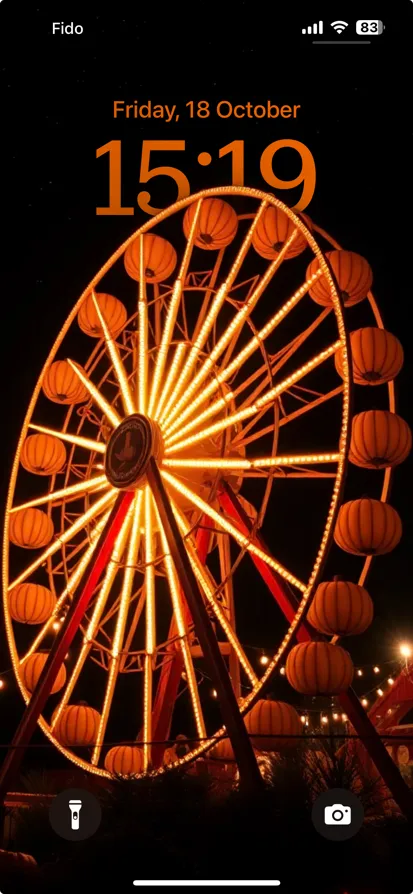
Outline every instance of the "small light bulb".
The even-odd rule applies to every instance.
[[[362,701],[362,705],[365,707],[369,706],[368,705],[368,700],[365,698],[363,698]]]
[[[4,680],[0,679],[0,689],[3,689],[5,685]]]
[[[357,672],[357,674],[359,677],[363,676],[363,671],[362,669],[358,669]]]
[[[305,724],[306,722],[306,718],[303,714],[301,717],[301,719],[300,717],[302,723]]]
[[[400,653],[404,658],[408,658],[411,657],[412,653],[412,648],[406,643],[404,643],[400,645]]]
[[[62,623],[63,623],[65,619],[64,615],[63,617],[62,615],[59,620],[61,624]]]
[[[390,677],[388,679],[388,683],[389,685],[393,685],[394,683],[394,679]]]
[[[328,722],[328,717],[324,715],[325,716],[322,716],[321,720],[323,724],[327,724]]]
[[[333,718],[336,722],[339,718],[339,715],[337,713],[333,713]]]
[[[216,689],[213,689],[211,692],[212,697],[217,698],[218,694]]]
[[[380,672],[380,668],[378,666],[374,666],[373,670],[375,674],[381,673]]]
[[[280,673],[281,675],[285,675],[286,671],[285,672],[285,667],[281,667],[280,669]]]
[[[305,725],[308,726],[309,726],[309,722],[308,717],[305,722]]]
[[[343,722],[347,722],[348,718],[346,714],[344,712],[342,715],[342,720]]]
[[[260,657],[260,664],[264,666],[268,665],[268,664],[270,660],[268,656],[264,654]]]
[[[377,688],[377,694],[381,697],[383,695],[383,691],[380,687],[378,690]]]
[[[52,626],[53,626],[53,630],[58,631],[60,627],[60,622],[56,621],[55,621]]]

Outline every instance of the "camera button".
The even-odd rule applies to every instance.
[[[331,789],[322,793],[313,804],[312,815],[312,820],[317,832],[327,839],[337,841],[344,841],[350,839],[358,833],[364,821],[364,810],[360,800],[350,791],[343,789]]]

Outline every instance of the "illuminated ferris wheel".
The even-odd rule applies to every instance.
[[[372,556],[392,549],[401,537],[400,517],[386,502],[391,468],[406,457],[412,440],[406,423],[395,414],[393,383],[404,359],[399,341],[384,328],[371,291],[372,272],[365,258],[344,250],[304,214],[296,214],[272,196],[246,187],[210,189],[175,204],[141,227],[111,257],[79,298],[57,338],[38,381],[25,419],[11,477],[6,516],[3,567],[6,627],[15,675],[32,717],[58,749],[80,767],[104,776],[159,772],[219,748],[228,756],[233,747],[241,772],[252,766],[253,750],[279,748],[302,733],[300,717],[290,704],[260,699],[263,688],[287,658],[287,678],[298,693],[345,695],[354,671],[349,653],[337,643],[341,636],[363,632],[372,620],[372,602],[363,585]],[[249,624],[265,610],[277,629],[283,615],[286,629],[264,668],[249,647]],[[355,466],[383,470],[376,497],[344,502],[344,478],[348,460]],[[320,581],[333,537],[344,551],[363,557],[356,582]],[[358,385],[387,385],[385,410],[362,410],[351,423],[351,379]],[[245,593],[243,568],[251,562],[266,585]],[[207,707],[212,680],[224,726],[218,730]],[[188,741],[183,753],[172,741],[184,716]],[[350,339],[342,305],[360,312]],[[346,709],[356,726],[357,709],[347,701]],[[283,512],[291,501],[295,511]]]

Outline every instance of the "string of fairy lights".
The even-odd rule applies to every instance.
[[[370,664],[360,665],[355,668],[355,677],[359,679],[364,678],[376,678],[376,682],[367,690],[359,696],[361,703],[366,710],[392,686],[395,682],[395,678],[400,672],[404,664],[407,669],[413,654],[413,646],[407,643],[401,643],[399,647],[399,657],[377,664]],[[303,707],[299,705],[294,705],[304,726],[309,729],[328,727],[335,724],[347,724],[348,718],[346,714],[337,710],[334,697],[329,708],[321,711],[319,707]],[[255,652],[258,663],[264,668],[270,663],[271,658],[262,648],[254,646],[248,646],[248,648]],[[12,667],[0,673],[0,692],[6,689],[7,683],[5,678],[12,672]],[[208,674],[203,669],[199,674],[198,684],[205,682],[212,683]],[[52,625],[56,634],[65,618],[61,618]],[[211,688],[210,693],[211,698],[218,699],[217,689]],[[279,670],[280,676],[286,676],[285,666],[281,666]],[[186,681],[186,676],[184,672],[181,677]],[[249,687],[245,686],[244,690],[249,691]]]

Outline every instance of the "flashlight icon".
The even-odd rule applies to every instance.
[[[80,810],[82,806],[82,800],[70,800],[68,805],[71,813],[71,830],[79,830],[79,816]]]

